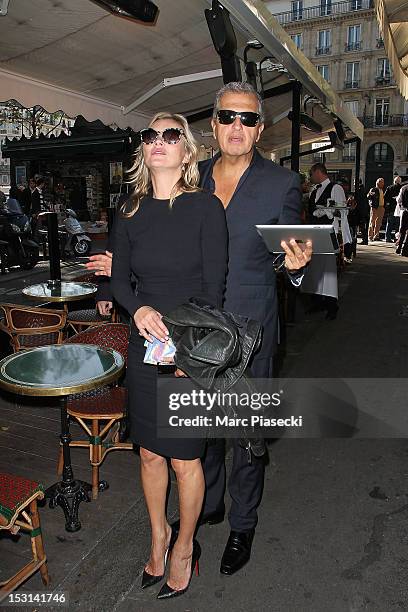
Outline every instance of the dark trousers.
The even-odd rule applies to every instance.
[[[359,226],[362,238],[362,243],[364,244],[368,244],[368,236],[369,218],[367,217],[360,217],[359,222]]]
[[[257,509],[261,501],[264,481],[265,457],[258,458],[251,455],[251,463],[248,462],[248,452],[240,446],[237,439],[233,439],[233,462],[230,476],[228,482],[228,489],[232,502],[228,516],[231,530],[243,532],[248,531],[256,527],[258,519],[257,514]],[[223,509],[226,486],[225,443],[224,439],[209,440],[203,461],[203,465],[206,487],[203,515]],[[263,378],[270,378],[272,374],[272,359],[265,360],[254,360],[251,370],[254,377]]]
[[[396,253],[404,256],[408,256],[408,209],[403,209],[400,219],[399,233],[399,237],[397,242],[397,246]]]

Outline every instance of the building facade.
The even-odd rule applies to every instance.
[[[364,125],[364,138],[361,149],[361,177],[367,187],[373,186],[377,177],[383,176],[389,185],[396,173],[408,179],[408,104],[400,94],[394,80],[376,19],[373,0],[348,0],[340,2],[329,0],[266,0],[267,7],[275,16],[301,51],[315,65],[322,75]],[[346,178],[351,185],[354,180],[355,144],[344,145],[344,151],[336,150],[329,153],[312,155],[301,158],[301,169],[306,170],[315,161],[324,161],[331,172],[338,178]],[[287,151],[278,152],[277,157],[287,155]]]
[[[25,173],[24,168],[19,166],[20,170],[16,169],[15,176],[12,177],[10,173],[10,160],[2,155],[2,147],[6,139],[10,139],[23,137],[30,138],[33,134],[34,129],[37,135],[41,134],[48,135],[52,134],[57,137],[63,132],[68,134],[70,129],[74,124],[74,120],[66,116],[62,113],[47,113],[43,109],[39,109],[38,114],[38,120],[33,120],[33,109],[26,109],[13,104],[4,103],[0,103],[0,188],[7,193],[12,183],[21,184],[27,184],[28,178]]]

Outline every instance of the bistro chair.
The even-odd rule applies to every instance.
[[[14,352],[25,349],[52,344],[61,344],[63,340],[63,335],[67,319],[67,314],[62,310],[51,309],[39,307],[27,307],[15,304],[2,303],[0,308],[4,316],[0,318],[0,329],[8,335],[10,339],[10,344]]]
[[[97,500],[99,490],[106,488],[106,483],[99,483],[99,467],[109,451],[117,449],[133,450],[133,444],[122,442],[120,438],[120,421],[126,417],[127,393],[125,387],[111,386],[69,396],[66,405],[68,415],[76,420],[86,432],[88,440],[72,440],[69,446],[88,448],[92,470],[92,498]],[[107,323],[107,324],[85,330],[66,340],[67,343],[88,344],[96,345],[105,348],[111,348],[120,352],[127,363],[129,335],[130,331],[128,325],[120,323]],[[62,447],[60,448],[57,473],[62,474]]]
[[[14,535],[20,530],[29,534],[31,541],[32,560],[10,578],[0,583],[0,602],[28,578],[38,570],[41,574],[42,582],[46,587],[49,583],[49,579],[46,556],[44,551],[37,501],[44,498],[44,490],[41,484],[13,474],[0,472],[0,531],[7,531]]]
[[[113,309],[111,314],[106,316],[100,315],[96,308],[90,308],[86,309],[74,310],[68,312],[67,325],[74,333],[78,333],[90,327],[102,325],[108,323],[114,323],[118,320],[116,311]],[[73,279],[77,282],[85,282],[94,284],[98,284],[98,277],[92,272],[87,272]]]

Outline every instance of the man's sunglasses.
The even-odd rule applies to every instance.
[[[223,110],[217,110],[217,118],[220,124],[224,125],[228,125],[233,123],[238,116],[242,124],[247,127],[255,127],[260,121],[260,114],[253,112],[239,112],[231,110]]]
[[[141,141],[146,145],[150,145],[154,143],[160,136],[165,144],[177,144],[181,138],[184,134],[184,130],[180,128],[167,128],[161,132],[156,130],[152,128],[141,129],[140,133]]]

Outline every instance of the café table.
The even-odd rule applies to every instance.
[[[64,303],[64,309],[67,310],[67,302],[77,301],[92,297],[96,294],[97,288],[95,284],[84,282],[50,280],[45,282],[39,283],[23,288],[23,294],[33,299],[48,302],[55,302]]]
[[[91,484],[75,478],[71,462],[69,421],[66,408],[66,397],[72,394],[84,392],[103,386],[116,380],[121,374],[124,368],[124,359],[120,353],[112,349],[104,349],[95,345],[65,344],[38,347],[12,354],[0,361],[0,388],[18,395],[27,396],[51,396],[59,398],[61,415],[61,432],[60,436],[63,452],[63,467],[62,480],[49,487],[46,492],[50,508],[61,506],[65,516],[65,529],[70,532],[77,531],[82,527],[78,517],[79,506],[82,501],[90,501]]]

